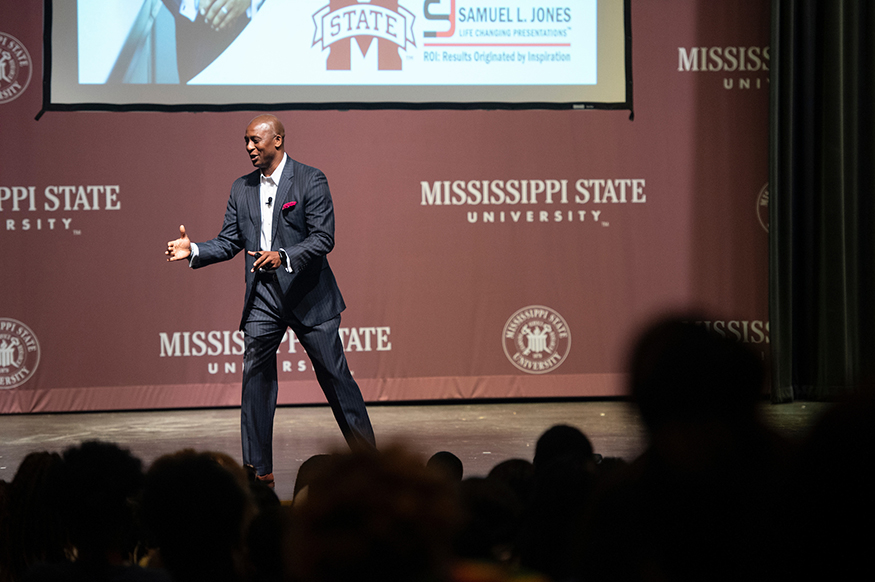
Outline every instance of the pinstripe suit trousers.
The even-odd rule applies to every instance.
[[[259,476],[272,473],[272,441],[274,416],[278,391],[276,353],[286,330],[290,327],[309,356],[319,384],[350,447],[375,447],[374,434],[360,390],[349,370],[339,335],[340,314],[313,327],[305,327],[292,315],[283,310],[280,288],[273,273],[257,276],[251,306],[243,326],[245,342],[241,415],[241,428],[243,463],[254,466]]]

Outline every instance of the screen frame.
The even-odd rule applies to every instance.
[[[327,102],[259,102],[242,100],[231,103],[200,103],[196,102],[171,104],[145,101],[133,103],[80,102],[61,103],[52,101],[52,78],[55,62],[52,44],[54,0],[44,0],[43,69],[43,97],[42,110],[36,115],[37,120],[47,111],[113,111],[210,112],[253,110],[283,111],[288,110],[519,110],[543,109],[556,110],[582,110],[597,109],[630,111],[630,119],[634,119],[633,98],[631,15],[631,0],[622,0],[624,37],[623,48],[625,99],[620,101],[576,101],[560,102],[526,101],[515,102],[505,101],[353,101],[346,100]],[[60,60],[67,59],[67,69],[71,58],[75,64],[77,56],[68,54]],[[138,85],[141,89],[147,85]]]

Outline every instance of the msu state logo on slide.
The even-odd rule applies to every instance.
[[[503,345],[505,354],[512,364],[522,371],[533,374],[541,374],[549,372],[560,366],[569,353],[571,342],[570,332],[567,323],[559,313],[548,307],[535,305],[522,308],[512,315],[504,326],[503,335]]]
[[[397,0],[330,0],[329,4],[320,9],[313,17],[315,29],[312,46],[320,46],[322,50],[329,49],[326,65],[326,70],[351,70],[351,40],[355,41],[362,55],[366,56],[376,40],[376,50],[378,54],[378,70],[402,70],[402,61],[399,51],[405,51],[409,45],[416,46],[413,28],[415,17],[409,10],[398,5]]]
[[[0,104],[14,100],[26,89],[30,81],[32,73],[32,60],[27,50],[22,43],[12,36],[0,31]]]
[[[0,318],[0,389],[10,389],[22,385],[32,377],[38,366],[40,357],[40,347],[35,335],[31,329],[19,321],[8,318]]]

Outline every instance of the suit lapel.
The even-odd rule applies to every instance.
[[[260,196],[259,190],[260,182],[260,171],[256,171],[251,174],[245,198],[248,212],[253,225],[254,232],[256,233],[255,240],[260,240],[261,224],[261,219]]]
[[[294,173],[293,160],[286,155],[285,165],[277,187],[276,203],[273,208],[273,215],[271,239],[272,250],[277,245],[276,242],[277,229],[281,219],[282,208],[284,204],[292,199],[293,193],[291,192]]]

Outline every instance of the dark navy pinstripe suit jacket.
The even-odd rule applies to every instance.
[[[286,317],[290,314],[304,326],[311,327],[331,319],[346,308],[326,256],[334,246],[334,220],[333,205],[327,180],[322,171],[288,158],[278,185],[276,199],[272,205],[273,227],[272,250],[282,249],[288,254],[293,272],[289,274],[282,266],[276,272],[283,296],[282,308]],[[230,259],[243,250],[260,250],[261,212],[268,208],[261,204],[259,194],[260,170],[239,178],[232,185],[222,228],[217,238],[198,244],[199,255],[191,264],[195,268]],[[246,288],[241,328],[246,320],[253,297],[255,274],[250,272],[256,258],[245,254],[245,268]]]

